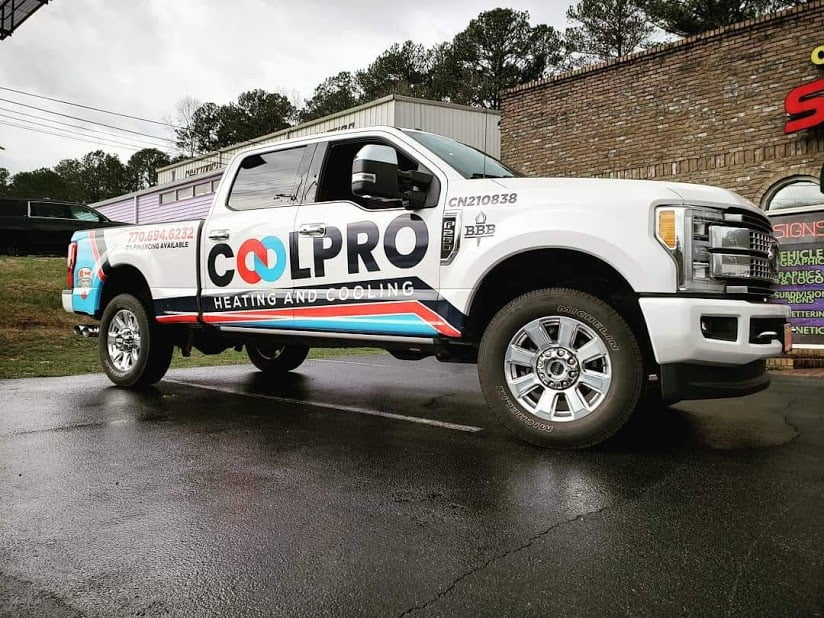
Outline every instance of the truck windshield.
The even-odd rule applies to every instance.
[[[476,149],[439,135],[413,130],[404,130],[404,133],[429,149],[463,176],[468,179],[479,178],[493,178],[516,177],[521,175],[497,160]]]

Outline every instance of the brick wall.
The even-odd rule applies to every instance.
[[[785,136],[784,96],[797,85],[824,77],[824,67],[818,67],[809,60],[813,49],[824,44],[824,0],[813,0],[806,5],[672,43],[623,58],[509,90],[502,95],[502,159],[528,175],[633,178],[682,181],[719,185],[735,190],[758,203],[772,183],[794,174],[818,174],[824,161],[824,131],[822,127]]]

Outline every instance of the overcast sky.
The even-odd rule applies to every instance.
[[[243,91],[255,88],[292,93],[308,98],[319,81],[340,71],[361,69],[392,44],[410,39],[428,46],[451,38],[481,11],[501,6],[530,11],[532,24],[545,23],[565,28],[565,11],[571,1],[522,0],[509,2],[454,0],[417,0],[413,3],[366,0],[362,1],[188,0],[54,0],[34,14],[12,36],[0,42],[0,86],[62,99],[151,119],[169,118],[179,100],[188,95],[203,101],[226,103]],[[97,145],[27,131],[0,124],[0,165],[14,172],[52,166],[63,158],[76,157],[95,149]],[[0,90],[1,98],[170,138],[170,129],[92,112]],[[15,122],[9,116],[21,118],[11,110],[76,124],[80,123],[0,100],[0,123]],[[102,149],[117,153],[124,162],[135,149],[106,146]],[[118,141],[144,139],[134,135],[123,135]],[[40,119],[24,116],[28,121],[44,123]]]

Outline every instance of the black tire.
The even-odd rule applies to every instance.
[[[246,344],[246,350],[250,361],[262,372],[268,375],[282,375],[296,368],[304,362],[309,352],[309,347],[301,345],[286,345]]]
[[[574,289],[552,288],[530,292],[515,299],[502,308],[489,323],[481,340],[478,363],[479,377],[484,397],[498,420],[523,440],[542,447],[577,449],[591,447],[608,439],[627,422],[641,398],[644,382],[644,369],[638,341],[624,319],[611,307],[592,295]],[[597,359],[579,363],[578,356],[592,356],[592,346],[585,352],[583,347],[590,335],[598,335],[600,355]],[[545,336],[543,346],[534,345],[525,328],[533,330],[536,322]],[[609,376],[609,382],[600,391],[589,389],[594,376]],[[559,345],[561,324],[573,335],[568,349]],[[529,353],[516,362],[507,359],[507,352],[514,341],[513,353],[525,348]],[[518,398],[510,384],[512,380],[523,382],[529,390]],[[545,402],[551,402],[551,412],[547,411]],[[566,383],[568,390],[561,390]]]
[[[121,294],[112,299],[106,307],[102,315],[99,337],[99,354],[104,371],[115,385],[127,387],[143,387],[156,383],[164,376],[170,365],[175,347],[163,327],[157,323],[141,301],[131,294]],[[121,329],[119,325],[130,315],[133,316],[140,337],[136,355],[130,366],[125,366],[128,361],[123,361],[119,353],[125,353],[123,349],[112,349],[120,344],[130,346],[128,334],[132,329]],[[120,342],[112,333],[119,330]]]

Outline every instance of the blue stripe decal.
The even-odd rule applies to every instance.
[[[266,320],[243,322],[228,322],[219,323],[220,326],[237,326],[241,327],[304,330],[317,330],[369,334],[387,334],[407,336],[438,336],[437,330],[418,316],[411,314],[389,315],[336,318],[287,318],[275,320]]]

